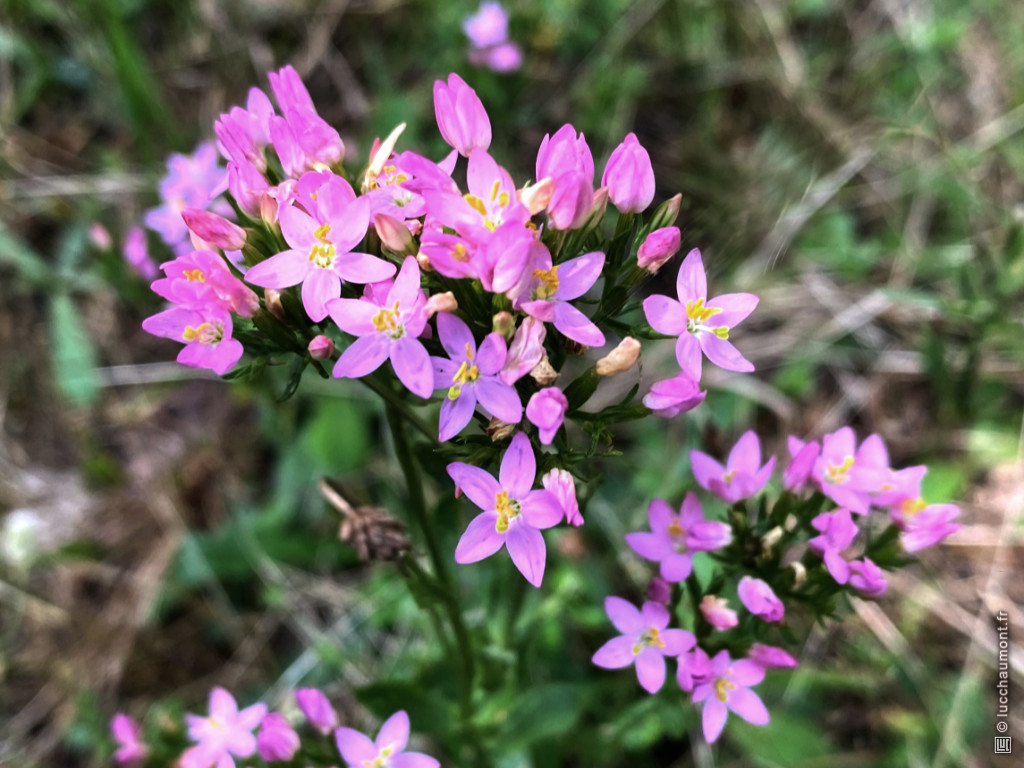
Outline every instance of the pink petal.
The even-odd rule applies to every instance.
[[[644,300],[643,305],[644,312],[648,322],[655,331],[668,335],[677,336],[687,332],[687,317],[683,304],[664,295],[652,295]]]
[[[496,377],[481,377],[474,385],[476,396],[484,407],[490,414],[507,423],[516,424],[521,421],[523,408],[518,394],[514,388],[507,385]]]
[[[307,253],[313,245],[319,241],[315,236],[315,231],[319,225],[312,217],[292,204],[280,208],[278,212],[278,219],[285,241],[294,249]]]
[[[750,372],[754,370],[754,366],[727,340],[710,333],[701,333],[698,338],[700,345],[709,361],[725,370],[741,372]]]
[[[669,528],[676,516],[671,506],[665,501],[661,499],[654,499],[649,503],[648,514],[649,524],[652,531],[660,536],[666,536]]]
[[[520,499],[526,496],[529,492],[536,476],[536,462],[533,450],[529,439],[525,433],[520,431],[513,438],[502,460],[499,475],[499,481],[502,487],[508,490],[513,498]]]
[[[706,306],[723,310],[712,318],[717,325],[731,328],[737,325],[750,315],[759,303],[759,297],[750,293],[733,293],[731,294],[724,294],[707,301]]]
[[[315,268],[309,271],[302,285],[301,293],[303,304],[308,316],[315,322],[319,322],[327,316],[328,312],[326,304],[330,299],[339,298],[341,291],[341,284],[337,275],[328,269]]]
[[[498,551],[506,541],[506,534],[498,533],[495,527],[498,517],[497,512],[488,511],[482,513],[473,519],[460,539],[455,552],[455,561],[460,564],[473,563],[488,557]]]
[[[382,751],[390,747],[393,752],[401,752],[407,744],[410,728],[409,718],[405,711],[401,710],[391,716],[382,726],[376,740],[376,746]]]
[[[640,556],[650,560],[660,562],[674,551],[669,540],[654,533],[640,532],[626,534],[625,539],[628,545]]]
[[[476,398],[470,389],[464,390],[458,399],[452,400],[446,397],[441,407],[439,423],[439,440],[444,443],[455,436],[465,428],[471,420],[476,407]]]
[[[529,583],[536,587],[540,586],[545,569],[546,551],[543,536],[539,531],[523,521],[511,523],[508,531],[505,542],[511,558],[516,567],[523,575]]]
[[[455,462],[447,465],[447,472],[456,484],[474,504],[484,510],[494,510],[497,495],[503,490],[498,482],[487,472],[477,467],[460,462]]]
[[[592,663],[601,667],[611,669],[621,668],[631,665],[634,660],[633,647],[635,643],[634,637],[620,636],[611,639],[602,646],[592,657]]]
[[[605,254],[601,252],[591,252],[565,262],[558,267],[559,288],[556,295],[559,300],[566,301],[578,298],[587,292],[599,278],[605,263]]]
[[[665,580],[674,583],[680,582],[688,578],[692,570],[692,559],[691,555],[682,553],[672,553],[661,562],[660,573]]]
[[[677,277],[677,294],[681,303],[685,305],[688,301],[707,298],[707,290],[706,275],[699,249],[692,249],[681,264]]]
[[[754,662],[747,659],[741,659],[734,662],[731,666],[732,672],[731,681],[737,685],[743,687],[749,687],[759,683],[765,678],[765,669]]]
[[[395,265],[380,258],[366,253],[356,252],[348,252],[338,256],[332,266],[334,272],[349,282],[363,285],[386,280],[395,275],[396,269]]]
[[[705,703],[702,718],[702,725],[705,738],[709,743],[715,742],[719,736],[724,727],[728,714],[728,708],[725,702],[722,702],[714,696],[710,696]]]
[[[665,643],[665,647],[660,651],[667,656],[677,656],[691,649],[695,645],[696,640],[693,634],[685,630],[679,629],[667,629],[660,633],[660,639]]]
[[[676,343],[675,352],[677,361],[683,373],[695,382],[700,380],[702,364],[701,346],[695,335],[688,332],[680,334]]]
[[[666,668],[664,656],[652,647],[647,647],[636,658],[635,662],[638,680],[643,688],[650,693],[655,693],[663,686],[666,675]]]
[[[641,619],[644,627],[648,628],[652,627],[660,630],[665,628],[669,624],[670,616],[668,610],[665,606],[660,603],[649,601],[643,604],[641,608]]]
[[[356,246],[365,236],[370,224],[369,200],[363,196],[347,204],[337,199],[346,195],[328,192],[332,184],[329,182],[321,191],[325,193],[326,200],[318,194],[318,204],[321,210],[329,206],[327,222],[332,226],[328,236],[339,252],[347,252]]]
[[[412,752],[404,752],[390,757],[390,768],[439,768],[440,764],[438,760],[425,754]]]
[[[327,302],[327,310],[333,321],[344,331],[355,336],[378,335],[378,330],[371,319],[381,310],[378,306],[370,302],[359,299],[338,298]]]
[[[256,739],[250,732],[233,729],[225,735],[225,748],[232,754],[238,757],[249,757],[256,751],[257,745]]]
[[[434,376],[429,354],[421,343],[416,339],[406,336],[397,340],[391,345],[390,358],[397,377],[408,390],[425,399],[429,398],[433,391]]]
[[[709,456],[699,451],[694,450],[690,452],[691,468],[695,478],[700,485],[708,490],[712,480],[716,480],[721,481],[725,473],[724,467]]]
[[[756,694],[747,688],[741,687],[730,692],[728,699],[728,707],[742,718],[755,725],[766,725],[770,719],[769,714],[762,701]]]
[[[376,370],[388,357],[390,350],[390,341],[381,334],[359,337],[344,351],[334,367],[332,374],[335,378],[359,378]]]
[[[556,496],[548,490],[535,490],[529,492],[521,501],[523,519],[529,526],[539,529],[546,529],[554,526],[561,522],[564,512]]]
[[[730,452],[727,462],[727,467],[731,470],[736,469],[751,475],[756,474],[760,467],[761,452],[758,437],[754,431],[750,430],[742,435]]]
[[[440,312],[436,317],[438,336],[444,349],[452,360],[461,361],[467,359],[467,345],[475,352],[476,346],[473,336],[465,322],[453,314],[446,312]]]
[[[253,266],[246,273],[245,280],[251,284],[267,288],[280,289],[290,287],[298,284],[304,280],[310,268],[310,264],[306,254],[297,250],[288,250],[273,256],[268,259]]]
[[[640,610],[631,603],[621,598],[614,596],[605,597],[604,605],[607,615],[617,630],[626,635],[634,636],[638,635],[647,629],[643,621]]]
[[[359,765],[366,761],[373,761],[378,755],[378,748],[367,736],[350,728],[342,727],[335,731],[336,744],[343,759],[351,765]]]
[[[504,365],[507,358],[507,348],[504,340],[500,334],[492,332],[484,338],[477,352],[476,361],[481,374],[485,376],[490,376],[498,373]]]
[[[572,340],[589,347],[602,347],[605,343],[605,337],[598,327],[585,316],[582,312],[571,305],[560,302],[555,304],[554,313],[554,325],[563,335]]]

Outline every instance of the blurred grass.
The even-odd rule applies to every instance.
[[[492,114],[496,155],[520,180],[530,176],[539,139],[567,120],[586,133],[600,168],[625,131],[635,130],[653,157],[661,199],[682,190],[684,247],[702,247],[714,285],[763,293],[745,340],[760,374],[748,385],[713,378],[707,404],[684,423],[642,422],[620,435],[626,459],[602,464],[584,530],[552,535],[552,562],[543,593],[523,594],[515,616],[470,616],[491,661],[481,722],[502,722],[508,765],[714,765],[712,753],[683,752],[698,720],[681,696],[639,700],[629,676],[591,676],[585,661],[606,630],[599,602],[608,593],[639,595],[644,572],[620,547],[622,533],[642,523],[646,498],[678,498],[688,487],[688,449],[720,451],[741,431],[755,425],[775,450],[785,433],[818,434],[849,422],[884,435],[898,464],[940,461],[928,479],[936,497],[966,492],[992,466],[1018,459],[1024,368],[1019,328],[1024,317],[1024,5],[1010,0],[913,0],[909,2],[614,0],[510,3],[513,35],[528,51],[524,71],[507,77],[467,68],[459,23],[477,4],[416,1],[166,3],[159,0],[1,0],[0,5],[0,307],[0,357],[25,361],[0,372],[7,464],[83,466],[117,452],[115,430],[143,422],[174,396],[150,384],[139,395],[106,385],[109,367],[168,360],[167,348],[137,332],[138,320],[156,306],[114,253],[89,250],[83,233],[94,217],[119,236],[156,199],[130,179],[159,179],[162,156],[209,137],[211,120],[285,62],[298,66],[324,116],[341,130],[356,168],[375,137],[406,120],[405,144],[438,158],[445,149],[433,124],[430,84],[454,69],[468,78]],[[281,696],[297,684],[327,685],[351,717],[361,712],[340,677],[357,685],[359,701],[379,717],[405,705],[419,728],[445,742],[450,724],[421,692],[449,685],[454,669],[423,639],[430,626],[383,565],[366,571],[334,539],[337,520],[325,509],[310,480],[328,473],[373,502],[401,511],[402,498],[376,407],[309,380],[310,393],[271,407],[266,395],[283,389],[282,372],[270,371],[270,381],[235,387],[230,395],[259,435],[240,449],[248,468],[217,465],[218,444],[202,432],[150,494],[174,500],[181,539],[175,565],[160,576],[127,669],[151,671],[129,686],[118,674],[55,684],[48,660],[25,660],[26,634],[5,638],[2,663],[13,713],[42,691],[85,688],[112,702],[127,689],[135,705],[168,695],[167,678],[190,706],[202,700],[210,678]],[[884,604],[929,676],[915,681],[875,634],[853,623],[815,633],[804,652],[808,668],[765,685],[774,724],[766,731],[731,722],[718,762],[767,766],[965,764],[985,724],[968,717],[952,740],[942,734],[955,687],[965,690],[959,706],[984,711],[976,670],[963,669],[965,639],[904,600]],[[53,704],[18,735],[35,734],[25,759],[99,764],[103,722]],[[460,585],[478,606],[508,587],[509,565],[498,561],[460,570]],[[953,580],[986,564],[983,556],[931,559],[926,579]],[[171,673],[174,656],[154,638],[163,632],[192,649],[196,684]],[[536,657],[516,660],[509,649],[528,637]],[[592,744],[571,745],[575,732],[598,734]],[[24,584],[45,594],[51,573]],[[444,500],[437,511],[456,520],[461,512]]]

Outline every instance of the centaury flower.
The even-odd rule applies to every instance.
[[[438,768],[440,763],[434,758],[422,753],[404,751],[407,744],[410,730],[409,718],[405,711],[399,711],[390,717],[382,726],[375,741],[358,731],[347,727],[338,728],[335,732],[336,743],[341,756],[351,768]]]
[[[186,750],[180,759],[181,768],[233,768],[235,764],[233,757],[248,758],[257,750],[257,741],[252,732],[262,721],[267,709],[265,704],[258,703],[240,711],[232,695],[222,688],[216,687],[211,692],[209,702],[209,716],[204,718],[190,713],[185,715],[189,738],[199,743]]]
[[[730,710],[754,725],[766,725],[769,721],[769,715],[762,701],[750,688],[763,680],[765,673],[764,669],[751,661],[745,659],[732,662],[728,651],[722,650],[713,659],[714,673],[711,681],[695,688],[692,699],[694,703],[705,701],[703,713],[703,732],[708,742],[714,742],[721,733]]]

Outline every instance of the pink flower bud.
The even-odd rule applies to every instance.
[[[320,690],[313,688],[296,689],[295,695],[298,706],[310,724],[323,734],[327,734],[336,728],[338,724],[336,715],[327,697]]]
[[[308,351],[312,359],[320,361],[330,359],[334,352],[335,346],[333,341],[325,335],[321,334],[316,336],[309,342]]]
[[[112,718],[110,725],[111,734],[118,744],[118,748],[114,755],[114,760],[118,765],[127,766],[143,762],[148,755],[148,749],[143,742],[141,729],[135,720],[125,714],[119,713]]]
[[[518,191],[518,199],[527,209],[531,216],[541,212],[547,208],[551,200],[554,189],[554,181],[550,178],[543,178],[535,184],[527,186]]]
[[[757,643],[753,643],[748,653],[748,658],[753,662],[764,669],[777,668],[792,668],[798,666],[798,661],[782,648]]]
[[[556,387],[548,387],[535,393],[531,398],[526,407],[526,416],[539,430],[541,443],[547,446],[551,443],[557,430],[561,427],[568,407],[568,402],[564,394]]]
[[[410,232],[404,223],[395,218],[378,212],[373,219],[374,227],[382,243],[393,252],[400,255],[414,255],[417,251],[417,247]]]
[[[587,218],[593,205],[593,190],[592,185],[581,172],[570,171],[556,178],[553,193],[547,208],[549,225],[558,230],[568,230],[578,228]]]
[[[448,291],[430,296],[425,303],[425,313],[428,318],[439,312],[452,312],[458,308],[457,300],[452,292]]]
[[[626,337],[610,352],[596,363],[596,371],[599,376],[611,376],[628,370],[636,364],[641,350],[641,343],[632,337]]]
[[[491,141],[491,128],[488,116],[476,92],[471,88],[457,74],[451,73],[448,78],[447,84],[441,81],[435,81],[434,88],[435,117],[441,134],[445,141],[462,155],[468,157],[473,148],[487,149]]]
[[[507,311],[501,311],[493,316],[492,321],[492,331],[497,333],[507,340],[511,339],[515,330],[515,320],[511,313]]]
[[[665,605],[668,605],[671,599],[671,585],[664,579],[659,576],[654,576],[649,582],[647,589],[647,596],[649,600]]]
[[[542,179],[546,177],[556,178],[569,171],[576,171],[582,174],[587,184],[592,188],[594,175],[594,164],[592,154],[582,132],[578,136],[575,129],[571,124],[565,124],[553,135],[545,135],[538,151],[536,166],[536,179]]]
[[[277,224],[281,205],[279,201],[269,194],[265,193],[261,195],[259,202],[259,215],[261,220],[272,227]]]
[[[701,602],[700,609],[704,617],[712,627],[720,631],[730,629],[738,625],[738,616],[735,610],[729,609],[727,600],[710,595],[706,595]]]
[[[611,154],[602,177],[602,186],[608,189],[609,198],[621,213],[639,213],[646,209],[653,200],[655,191],[655,180],[650,158],[646,150],[641,146],[634,133],[629,133],[622,142]]]
[[[579,508],[573,476],[568,471],[558,468],[554,468],[541,477],[543,487],[555,496],[563,510],[567,522],[574,526],[582,526],[583,520]]]
[[[127,231],[123,251],[124,257],[131,269],[140,276],[147,279],[154,279],[158,274],[158,269],[149,255],[145,232],[140,226],[133,226]]]
[[[738,587],[739,598],[747,610],[768,622],[777,622],[782,620],[784,616],[784,605],[767,583],[762,580],[748,576],[744,576],[740,580]]]
[[[849,585],[868,597],[877,597],[887,590],[887,581],[884,577],[884,571],[866,557],[861,561],[853,561],[849,563]]]
[[[643,404],[654,412],[658,417],[671,418],[679,414],[693,409],[704,400],[706,393],[700,390],[698,382],[685,373],[681,373],[671,379],[663,380],[655,383],[649,392],[643,399]]]
[[[278,713],[269,713],[264,718],[257,739],[257,746],[261,757],[268,762],[289,762],[298,750],[300,745],[299,737],[295,730],[290,727],[286,718]]]
[[[112,239],[110,233],[104,225],[98,222],[94,222],[88,229],[88,233],[89,239],[93,246],[99,250],[106,251],[112,247]]]
[[[655,274],[664,263],[670,259],[678,250],[680,245],[681,235],[678,227],[672,226],[652,231],[646,238],[638,250],[637,256],[639,267]]]
[[[205,243],[223,250],[239,250],[246,244],[246,235],[245,230],[217,214],[193,208],[186,208],[181,213],[186,225],[192,233]]]

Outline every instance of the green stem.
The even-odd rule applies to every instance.
[[[390,414],[393,409],[404,419],[411,424],[433,444],[437,443],[436,431],[429,426],[409,409],[408,405],[399,398],[391,388],[381,385],[372,375],[363,377],[358,380],[377,394],[386,401],[386,407],[389,414],[388,418],[390,425],[391,418]]]

